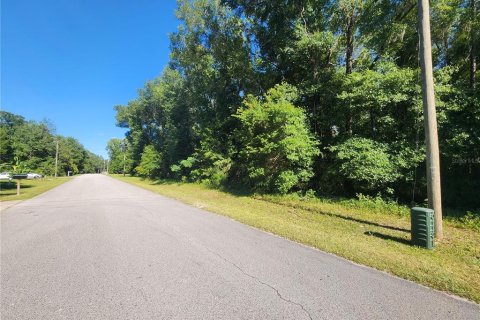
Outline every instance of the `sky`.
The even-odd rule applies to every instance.
[[[1,0],[1,86],[0,109],[23,116],[28,120],[42,121],[46,119],[54,123],[57,134],[74,137],[89,150],[107,158],[105,147],[108,139],[124,137],[125,129],[115,127],[115,105],[124,105],[137,96],[137,92],[146,82],[158,76],[169,61],[169,33],[176,32],[179,22],[175,17],[176,0]]]

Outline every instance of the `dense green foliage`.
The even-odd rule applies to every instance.
[[[126,139],[121,139],[113,138],[108,141],[106,149],[108,153],[109,157],[109,165],[108,167],[109,173],[124,173],[128,167],[129,171],[131,167],[131,155],[129,152],[128,144]]]
[[[141,159],[140,164],[136,167],[136,171],[140,176],[145,177],[152,178],[158,175],[159,171],[161,167],[161,158],[159,153],[151,146],[149,145],[144,148]]]
[[[99,172],[103,166],[103,159],[99,156],[87,150],[75,139],[71,137],[65,137],[55,134],[53,127],[49,122],[41,122],[27,121],[21,116],[0,110],[0,153],[1,157],[0,162],[1,171],[6,171],[24,173],[31,171],[37,172],[44,175],[54,175],[55,171],[56,142],[59,146],[58,161],[58,175],[67,175],[69,171],[73,174],[82,173],[92,173]]]
[[[301,183],[306,184],[313,175],[312,165],[314,156],[319,154],[313,135],[309,132],[303,110],[294,106],[291,102],[296,95],[292,88],[284,85],[278,85],[269,90],[263,101],[250,95],[244,100],[244,108],[238,110],[236,116],[241,121],[241,126],[236,132],[240,146],[240,150],[238,154],[239,180],[243,178],[253,189],[263,192],[275,192],[286,193]]]
[[[339,163],[338,170],[339,174],[345,179],[347,179],[354,185],[355,189],[364,191],[387,190],[393,192],[387,187],[392,184],[400,177],[395,164],[395,157],[390,156],[386,145],[364,138],[352,138],[330,149],[336,152],[335,157]]]
[[[313,0],[309,1],[181,0],[178,4],[177,16],[181,22],[177,32],[171,35],[171,61],[160,77],[147,83],[136,99],[116,108],[118,125],[127,129],[127,173],[138,174],[145,146],[153,147],[161,160],[155,170],[157,177],[201,181],[217,186],[224,184],[241,184],[259,192],[284,193],[288,191],[313,189],[319,194],[336,196],[377,195],[404,202],[423,203],[426,197],[423,116],[419,75],[416,1],[406,0],[392,1]],[[480,97],[476,68],[480,33],[477,0],[440,0],[431,4],[432,34],[444,201],[447,206],[476,209],[480,207]]]

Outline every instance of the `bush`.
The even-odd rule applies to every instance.
[[[274,86],[262,99],[249,96],[244,100],[244,107],[240,109],[235,116],[241,121],[241,127],[237,130],[236,135],[241,147],[238,156],[237,165],[240,169],[242,179],[256,191],[263,192],[286,193],[293,188],[305,183],[313,176],[312,168],[313,158],[319,154],[317,144],[308,128],[304,111],[292,104],[296,96],[295,88],[286,84]]]
[[[161,155],[155,150],[153,146],[149,145],[144,148],[144,150],[142,154],[140,163],[135,169],[138,174],[143,177],[149,178],[153,178],[159,175],[159,171],[161,168]]]
[[[355,208],[364,209],[368,209],[369,212],[379,213],[386,214],[396,214],[402,216],[408,216],[410,212],[409,207],[400,205],[396,202],[392,200],[386,200],[379,195],[373,196],[364,195],[360,193],[356,195],[358,199],[352,199],[344,201],[344,204]]]
[[[194,179],[201,182],[206,184],[212,187],[218,187],[222,186],[227,179],[228,175],[231,165],[231,161],[229,158],[225,158],[223,155],[213,152],[207,152],[204,156],[203,160],[207,163],[197,169],[192,170],[191,174]]]
[[[479,231],[480,231],[480,214],[475,214],[471,211],[467,211],[467,213],[462,217],[458,219],[461,224],[463,224],[464,227]]]
[[[185,159],[180,161],[176,164],[170,166],[170,170],[173,176],[173,178],[178,179],[183,181],[192,180],[194,179],[189,179],[193,167],[197,161],[198,160],[194,157],[189,157]]]
[[[342,176],[352,182],[356,191],[361,191],[369,193],[374,193],[380,190],[391,195],[394,191],[388,187],[400,177],[397,166],[391,158],[386,145],[369,139],[353,137],[336,146],[330,147],[330,150],[334,152],[339,171]]]
[[[209,130],[204,133],[201,139],[199,147],[195,150],[194,155],[197,160],[194,167],[190,173],[191,179],[206,184],[211,187],[220,187],[224,185],[228,177],[232,162],[229,154],[232,154],[232,150],[228,141],[222,141],[216,138],[214,133],[210,130]]]

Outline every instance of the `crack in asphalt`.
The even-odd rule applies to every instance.
[[[301,308],[309,318],[310,320],[314,320],[313,319],[311,315],[307,309],[301,304],[297,302],[293,301],[282,296],[278,289],[254,276],[248,273],[236,264],[216,252],[213,251],[206,247],[205,247],[208,251],[217,256],[226,262],[232,265],[241,272],[245,275],[255,280],[261,284],[275,291],[278,297],[282,300],[288,303],[293,304]]]
[[[230,264],[240,271],[244,275],[273,290],[277,295],[280,299],[286,302],[297,306],[301,308],[303,312],[307,315],[310,320],[314,320],[309,312],[303,305],[299,303],[286,298],[282,296],[278,289],[271,285],[250,274],[245,271],[239,266],[233,262],[229,260],[220,254],[212,250],[206,246],[199,243],[195,241],[187,234],[175,228],[172,229],[187,240],[186,241],[196,246],[200,246],[202,248],[215,255],[226,262]],[[151,212],[151,210],[141,205],[147,212]]]
[[[250,274],[245,271],[239,266],[233,262],[226,258],[220,254],[212,250],[206,246],[198,243],[199,242],[193,240],[189,235],[176,228],[173,228],[174,232],[184,237],[186,241],[196,246],[200,246],[202,248],[215,255],[226,262],[230,264],[240,271],[244,275],[273,290],[276,294],[281,300],[286,302],[297,306],[301,308],[303,312],[307,315],[310,320],[314,320],[309,312],[303,305],[299,303],[286,298],[280,293],[278,289],[271,285]],[[153,212],[148,208],[141,204],[141,207],[148,212]]]

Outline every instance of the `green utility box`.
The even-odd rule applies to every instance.
[[[433,249],[434,245],[434,210],[427,208],[415,207],[411,209],[411,234],[412,244],[423,247],[429,249]]]

